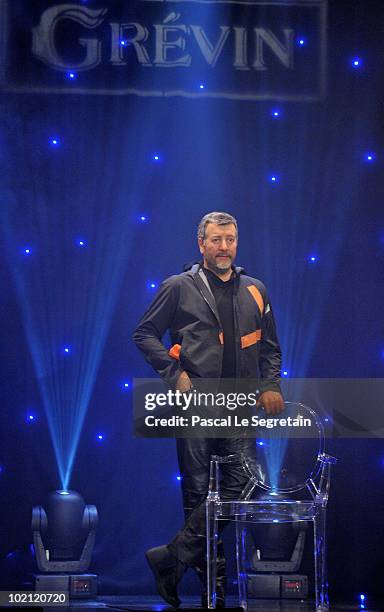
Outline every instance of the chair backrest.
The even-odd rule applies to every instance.
[[[264,480],[257,482],[259,486],[272,494],[292,493],[307,488],[311,491],[313,481],[319,474],[323,466],[324,448],[324,430],[321,420],[313,409],[299,402],[285,402],[285,410],[275,417],[270,417],[264,413],[258,414],[260,422],[265,421],[265,425],[258,428],[257,446],[259,451],[258,456],[264,475]]]
[[[285,402],[285,410],[275,417],[270,417],[261,410],[255,415],[258,420],[257,434],[258,462],[257,466],[249,464],[246,457],[234,455],[222,456],[212,456],[210,470],[209,499],[220,499],[220,464],[240,462],[249,476],[249,481],[242,493],[242,499],[251,499],[257,486],[262,489],[270,496],[294,493],[306,489],[316,501],[326,505],[328,499],[331,464],[336,463],[336,459],[324,453],[324,430],[321,420],[313,409],[298,402]]]

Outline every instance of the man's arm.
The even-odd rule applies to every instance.
[[[171,279],[167,279],[162,284],[154,300],[145,313],[135,330],[133,335],[133,339],[136,345],[143,353],[146,360],[155,370],[171,387],[176,388],[180,376],[183,372],[177,359],[171,357],[161,340],[166,330],[170,327],[175,315],[178,303],[179,295],[179,286]]]
[[[264,313],[262,319],[262,327],[260,351],[259,366],[261,376],[260,387],[260,395],[258,403],[262,405],[267,413],[272,415],[277,414],[284,409],[284,401],[281,392],[280,386],[282,357],[281,350],[277,336],[274,318],[270,303],[267,297],[265,304]]]

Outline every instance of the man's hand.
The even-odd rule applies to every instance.
[[[183,393],[188,391],[192,388],[192,384],[190,379],[188,375],[184,370],[180,375],[177,381],[176,386],[176,390],[178,390]]]
[[[282,396],[279,392],[271,391],[264,391],[259,398],[256,405],[259,407],[262,406],[267,414],[272,416],[277,414],[284,410],[284,401]]]

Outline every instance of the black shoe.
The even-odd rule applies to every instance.
[[[146,553],[147,560],[155,576],[158,591],[162,598],[170,605],[176,609],[181,603],[177,593],[177,585],[187,568],[187,566],[178,560],[175,556],[171,554],[167,546],[163,545],[149,550]]]

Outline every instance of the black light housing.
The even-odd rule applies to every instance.
[[[47,513],[42,506],[35,506],[32,511],[32,523],[33,541],[38,569],[42,572],[86,572],[90,565],[92,553],[95,541],[95,533],[98,521],[98,514],[95,505],[86,505],[81,495],[74,491],[57,490],[49,494],[47,504]]]

